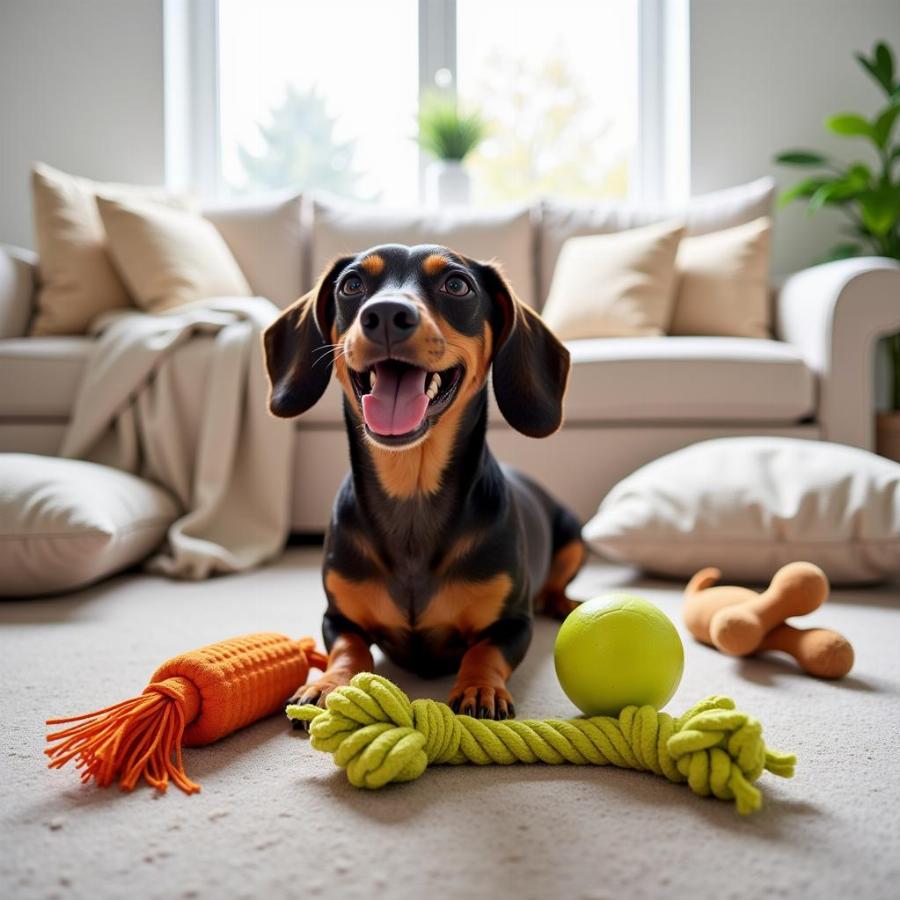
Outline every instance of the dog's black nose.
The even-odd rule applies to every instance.
[[[414,332],[420,321],[419,311],[413,303],[402,299],[373,299],[363,305],[360,311],[360,322],[364,335],[375,343],[386,345],[394,345],[406,339]]]

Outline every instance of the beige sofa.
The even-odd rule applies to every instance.
[[[705,337],[616,338],[569,342],[573,364],[564,428],[548,440],[530,440],[511,431],[494,409],[489,439],[495,454],[533,474],[584,518],[593,512],[607,490],[635,468],[667,452],[715,436],[766,434],[822,439],[873,448],[874,350],[878,337],[900,330],[900,266],[889,260],[871,258],[831,263],[790,276],[773,294],[775,332],[772,340]],[[576,205],[547,201],[537,206],[495,210],[393,212],[321,200],[294,198],[206,212],[222,233],[255,290],[283,306],[308,289],[324,263],[335,254],[389,241],[445,243],[473,256],[499,259],[522,300],[541,308],[559,251],[566,237],[638,226],[671,215],[672,211],[628,208],[616,203]],[[0,255],[0,451],[57,453],[92,343],[89,337],[26,337],[37,277],[35,255],[7,247]],[[297,422],[292,524],[296,532],[319,532],[326,526],[335,490],[348,466],[338,387],[333,384],[321,402]],[[766,180],[695,199],[681,212],[690,233],[703,233],[750,221],[770,211],[773,185]],[[180,351],[186,403],[198,402],[205,372],[204,338]]]

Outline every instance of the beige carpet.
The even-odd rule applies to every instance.
[[[895,898],[900,894],[900,601],[897,588],[839,593],[810,620],[843,630],[857,646],[858,667],[848,679],[833,685],[804,677],[783,660],[737,662],[686,640],[686,673],[670,709],[677,711],[710,692],[726,693],[763,720],[770,744],[799,754],[798,776],[790,782],[764,776],[765,809],[742,820],[727,803],[699,798],[650,774],[574,767],[446,768],[428,771],[420,781],[371,794],[352,789],[328,757],[314,752],[277,717],[211,747],[187,752],[188,771],[204,785],[202,794],[189,798],[174,790],[162,798],[143,787],[130,796],[80,785],[74,771],[46,771],[41,756],[44,717],[88,711],[138,692],[156,665],[174,653],[255,629],[317,634],[324,601],[318,578],[318,550],[297,548],[264,571],[197,584],[179,584],[141,575],[128,575],[69,597],[0,604],[0,656],[2,660],[2,839],[0,843],[0,895],[4,898],[90,897],[95,898],[431,897],[472,898],[814,897]],[[541,620],[529,655],[511,682],[520,716],[563,715],[575,712],[556,685],[551,658],[555,625]],[[628,572],[594,565],[574,585],[579,597],[629,585],[678,619],[678,587],[657,582],[629,583]],[[449,682],[421,683],[385,666],[413,695],[444,697]]]

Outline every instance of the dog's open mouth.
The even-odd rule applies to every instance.
[[[363,416],[367,429],[380,443],[402,445],[418,439],[427,430],[429,416],[444,411],[451,402],[464,373],[463,366],[457,366],[434,372],[394,359],[389,359],[377,363],[362,372],[351,371],[351,379],[361,402]]]

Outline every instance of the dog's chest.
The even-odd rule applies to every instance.
[[[326,583],[340,612],[361,627],[392,660],[421,674],[439,674],[455,667],[474,637],[498,619],[512,588],[512,580],[506,572],[486,578],[473,579],[450,574],[428,566],[408,562],[362,582],[345,579],[333,571],[326,574]]]

